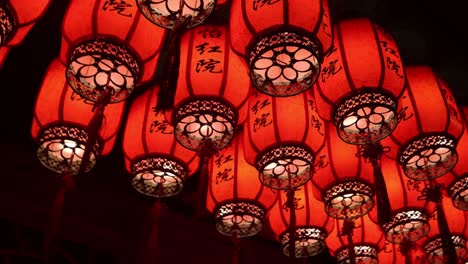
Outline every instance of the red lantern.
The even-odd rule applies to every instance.
[[[397,158],[403,167],[406,175],[411,178],[417,180],[433,179],[442,176],[454,167],[458,159],[456,148],[457,143],[463,132],[464,121],[451,92],[447,86],[428,66],[413,66],[406,69],[408,85],[399,102],[401,121],[396,129],[389,138],[382,141],[383,145],[390,147],[389,155],[393,158]]]
[[[150,81],[154,76],[165,32],[162,28],[156,27],[142,16],[135,3],[126,1],[120,2],[103,0],[72,0],[64,17],[62,33],[62,46],[60,54],[60,58],[68,63],[67,72],[67,78],[72,88],[79,94],[92,101],[97,101],[103,94],[111,93],[110,103],[122,101],[133,91],[136,85]]]
[[[190,28],[202,24],[214,10],[217,3],[217,0],[206,0],[202,1],[196,0],[137,0],[136,3],[145,17],[153,23],[161,27],[171,29]]]
[[[189,30],[182,37],[180,54],[181,60],[173,113],[166,116],[174,125],[174,131],[176,139],[187,148],[197,151],[219,149],[225,147],[233,138],[235,128],[245,120],[246,116],[245,106],[242,112],[242,107],[246,105],[249,86],[249,80],[246,74],[246,65],[231,51],[230,40],[226,27],[205,25]]]
[[[153,108],[157,100],[157,86],[139,96],[132,104],[127,119],[123,141],[123,150],[125,158],[126,170],[132,174],[132,186],[139,192],[149,196],[160,197],[172,196],[178,194],[182,189],[184,179],[197,171],[199,164],[199,159],[196,153],[185,148],[177,143],[173,134],[173,127],[168,124],[163,114],[154,112]]]
[[[348,144],[340,139],[333,124],[327,122],[324,129],[325,137],[325,145],[317,155],[316,168],[315,174],[312,180],[314,187],[315,196],[325,204],[325,210],[331,217],[342,219],[352,219],[367,214],[374,206],[373,196],[375,192],[373,185],[373,169],[371,164],[366,162],[363,157],[357,156],[359,149],[357,146]]]
[[[244,156],[242,130],[236,137],[231,145],[221,150],[218,155],[211,158],[209,168],[210,174],[206,206],[209,211],[215,214],[216,223],[216,227],[219,232],[225,235],[230,236],[246,237],[255,235],[262,230],[264,222],[264,217],[273,204],[276,200],[276,191],[264,187],[257,178],[257,170],[246,162]]]
[[[11,48],[20,44],[30,30],[41,17],[43,16],[49,5],[50,0],[38,0],[34,1],[22,0],[8,0],[0,2],[0,68],[3,62]]]
[[[312,184],[309,182],[295,190],[295,196],[292,204],[288,204],[287,192],[283,191],[278,193],[278,200],[273,208],[269,212],[268,217],[271,228],[277,238],[281,243],[282,250],[285,255],[290,256],[290,243],[294,244],[295,257],[307,257],[317,255],[326,249],[325,239],[333,228],[333,220],[329,218],[326,214],[320,213],[323,209],[323,205],[313,197],[312,190]],[[295,223],[291,223],[289,214],[292,206],[295,213]],[[293,238],[291,241],[291,234],[293,234]]]
[[[63,62],[58,59],[54,59],[49,67],[37,97],[36,102],[32,127],[32,136],[38,144],[37,155],[42,164],[53,171],[60,173],[69,172],[74,175],[78,173],[85,150],[89,135],[88,126],[94,115],[93,110],[94,104],[82,98],[69,87],[64,74],[66,67]],[[123,102],[107,107],[103,114],[105,116],[98,132],[98,139],[89,150],[91,154],[89,162],[86,170],[90,170],[95,165],[96,159],[99,155],[106,155],[112,150],[120,124],[124,106]]]
[[[245,154],[247,162],[256,167],[260,174],[260,181],[268,187],[275,189],[291,189],[305,184],[312,176],[315,157],[317,152],[324,145],[324,125],[315,110],[315,105],[310,91],[298,95],[286,97],[273,97],[254,91],[249,98],[249,114],[246,126],[245,138]]]
[[[314,90],[314,94],[317,101],[317,109],[322,118],[333,121],[337,127],[340,137],[345,141],[352,144],[364,144],[377,141],[389,135],[397,125],[397,99],[403,90],[405,83],[405,79],[402,61],[396,44],[392,36],[381,28],[367,19],[353,19],[339,22],[334,30],[334,44],[330,52],[325,56],[320,77]]]
[[[372,222],[368,215],[366,215],[351,221],[335,219],[335,229],[327,238],[326,242],[331,252],[336,256],[338,264],[352,263],[367,264],[375,264],[379,263],[378,258],[378,254],[385,241],[384,237],[378,226]]]
[[[327,0],[267,1],[255,0],[251,1],[243,0],[233,0],[231,4],[230,27],[233,48],[238,55],[244,57],[250,66],[250,78],[257,89],[264,93],[274,96],[291,96],[302,92],[311,87],[318,77],[323,56],[330,48],[332,41],[332,29]]]

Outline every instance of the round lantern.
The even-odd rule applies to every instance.
[[[314,186],[315,197],[324,203],[326,213],[335,218],[344,219],[352,219],[366,214],[373,208],[374,204],[373,198],[375,191],[373,184],[373,169],[371,164],[365,161],[363,157],[357,156],[359,149],[357,146],[348,144],[340,139],[332,123],[326,122],[324,127],[325,139],[325,146],[318,152],[314,177],[312,179]]]
[[[50,3],[50,0],[38,0],[33,2],[26,0],[5,0],[0,2],[0,68],[3,62],[11,48],[20,44],[34,25],[45,13]]]
[[[321,72],[320,66],[324,55],[330,48],[332,41],[332,29],[327,0],[271,1],[259,1],[233,0],[231,4],[230,23],[230,30],[232,37],[232,45],[238,55],[244,57],[249,64],[250,70],[250,78],[257,89],[262,92],[274,96],[291,96],[302,92],[312,87]]]
[[[194,27],[203,23],[215,9],[217,0],[141,0],[137,0],[136,2],[142,14],[151,22],[161,27],[169,29],[177,29]]]
[[[198,169],[199,163],[199,159],[196,153],[185,148],[177,143],[173,134],[173,127],[168,124],[163,114],[155,112],[153,108],[157,100],[157,87],[154,87],[149,90],[137,98],[131,105],[127,119],[123,141],[123,149],[125,160],[126,170],[132,174],[132,186],[139,192],[146,195],[156,197],[166,197],[178,194],[182,189],[184,179],[194,173]]]
[[[54,59],[48,68],[36,100],[32,129],[32,136],[38,144],[37,155],[42,164],[49,169],[58,173],[70,172],[73,176],[78,173],[85,150],[91,152],[86,171],[90,170],[95,164],[97,156],[108,154],[112,150],[120,124],[124,106],[123,102],[107,107],[103,113],[105,117],[98,131],[98,139],[89,150],[85,149],[90,134],[89,127],[94,115],[93,110],[95,104],[82,98],[69,87],[64,74],[66,67],[64,63],[58,59]]]
[[[135,3],[100,0],[72,0],[69,5],[63,21],[62,36],[62,46],[60,54],[61,59],[68,64],[66,74],[71,87],[84,98],[93,101],[98,101],[101,96],[111,93],[110,103],[118,102],[126,99],[134,89],[136,85],[150,81],[154,76],[165,33],[163,29],[156,27],[144,18],[139,11]]]
[[[291,203],[288,201],[287,192],[285,191],[278,192],[278,200],[275,205],[270,211],[268,215],[270,226],[276,237],[280,241],[282,250],[285,255],[291,257],[290,250],[290,244],[293,243],[294,247],[295,257],[305,257],[314,256],[326,249],[325,239],[333,228],[333,221],[326,214],[320,213],[323,209],[322,203],[313,197],[312,190],[312,184],[309,182],[295,190],[294,198]],[[294,209],[295,217],[295,222],[291,224],[290,214]],[[290,238],[292,233],[293,239]]]
[[[260,183],[257,170],[245,161],[243,147],[243,136],[241,131],[235,138],[232,144],[220,151],[217,156],[211,157],[209,167],[210,174],[206,206],[209,211],[214,213],[216,221],[216,227],[219,232],[228,236],[235,234],[239,237],[246,237],[255,235],[262,230],[264,222],[264,218],[267,212],[276,200],[276,191],[267,188]]]
[[[168,112],[167,116],[174,126],[174,133],[178,142],[189,149],[201,152],[221,149],[231,142],[236,127],[246,119],[246,111],[245,106],[248,98],[249,80],[246,74],[246,65],[232,51],[230,45],[230,37],[225,26],[217,26],[205,25],[191,29],[183,34],[181,41],[179,78],[178,79],[174,103],[174,109],[172,113]]]
[[[391,35],[368,19],[353,19],[340,21],[334,31],[334,46],[326,56],[322,65],[323,68],[314,90],[314,94],[317,101],[317,109],[322,118],[334,122],[342,140],[352,144],[364,144],[377,141],[389,135],[394,129],[398,123],[397,100],[403,90],[405,83],[405,75],[400,55],[396,43]]]
[[[269,188],[278,189],[288,189],[298,187],[306,183],[312,176],[316,152],[323,146],[325,129],[324,124],[316,112],[314,102],[310,92],[305,92],[294,96],[284,97],[272,97],[254,90],[249,99],[249,114],[245,130],[245,154],[247,162],[256,167],[259,172],[261,182]]]
[[[415,180],[425,180],[432,179],[442,176],[454,167],[458,159],[456,148],[457,143],[463,132],[464,121],[451,92],[445,83],[427,66],[412,66],[406,68],[407,86],[399,102],[401,116],[399,125],[389,138],[385,139],[382,144],[390,147],[389,155],[393,158],[397,158],[403,168],[406,175]]]
[[[338,264],[356,263],[363,264],[375,264],[379,263],[378,254],[385,241],[384,237],[378,226],[372,222],[368,215],[352,220],[342,220],[336,219],[334,231],[329,235],[326,241],[329,249],[336,257]]]

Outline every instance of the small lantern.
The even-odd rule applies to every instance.
[[[232,51],[230,45],[230,38],[226,27],[206,25],[191,29],[182,35],[180,55],[181,60],[173,113],[167,112],[166,116],[174,126],[174,134],[179,143],[191,150],[200,151],[210,151],[221,149],[231,142],[234,136],[235,128],[246,119],[246,106],[249,84],[246,65]]]
[[[68,64],[66,74],[71,87],[80,95],[92,101],[98,101],[101,96],[107,93],[111,93],[110,103],[118,102],[126,99],[134,89],[136,85],[148,82],[154,77],[165,33],[163,29],[156,27],[144,18],[139,11],[135,3],[99,0],[71,0],[63,20],[62,39],[60,58]]]
[[[462,115],[459,111],[452,93],[445,83],[427,66],[412,66],[406,68],[407,80],[407,87],[399,102],[400,122],[397,128],[390,137],[381,142],[390,149],[389,156],[397,159],[403,167],[405,174],[413,180],[423,180],[434,179],[443,175],[452,169],[457,162],[458,158],[456,150],[457,143],[463,132],[464,123]]]
[[[287,191],[278,192],[278,200],[273,208],[269,212],[268,217],[271,228],[277,238],[281,243],[281,247],[284,254],[291,257],[290,252],[290,244],[293,243],[294,247],[295,257],[308,257],[317,255],[326,249],[325,239],[333,228],[333,220],[328,215],[321,213],[323,206],[318,200],[313,197],[312,190],[312,184],[309,182],[304,185],[296,189],[294,198],[291,204],[288,204]],[[290,212],[293,208],[295,212],[295,223],[291,223],[290,216]]]
[[[359,149],[357,146],[348,144],[340,139],[333,124],[327,121],[324,128],[325,138],[325,146],[317,154],[315,170],[315,174],[312,180],[314,188],[315,197],[320,200],[325,204],[325,210],[331,217],[342,219],[352,219],[366,214],[373,208],[374,204],[373,197],[375,193],[373,174],[373,169],[370,163],[365,162],[363,157],[357,156]]]
[[[123,149],[125,160],[126,170],[132,174],[132,186],[139,192],[146,195],[156,197],[166,197],[178,194],[182,189],[184,179],[197,171],[199,164],[199,159],[196,153],[185,148],[177,143],[173,134],[173,127],[168,124],[162,113],[155,113],[153,108],[157,100],[157,85],[140,96],[132,103],[127,119],[123,141]]]
[[[325,57],[317,84],[313,91],[317,102],[317,109],[321,117],[334,123],[342,140],[352,144],[364,144],[377,141],[389,135],[397,125],[398,118],[397,111],[397,99],[403,90],[405,83],[405,75],[400,55],[396,43],[390,34],[368,19],[352,19],[340,21],[336,26],[334,32],[334,43],[332,48]]]
[[[32,136],[38,144],[37,155],[42,164],[49,169],[58,173],[64,173],[68,172],[75,176],[78,173],[85,150],[89,135],[88,125],[93,118],[93,112],[94,104],[81,97],[77,94],[69,87],[64,74],[66,67],[64,63],[58,59],[54,59],[51,63],[44,78],[41,88],[36,99],[32,129]],[[88,171],[96,164],[96,158],[100,155],[105,155],[111,152],[120,126],[124,105],[122,102],[108,107],[104,112],[105,117],[101,126],[98,132],[98,140],[90,146],[90,159],[85,170]]]
[[[267,212],[272,206],[276,200],[276,191],[269,189],[262,185],[258,178],[258,174],[257,170],[246,162],[244,156],[242,130],[235,138],[231,145],[221,150],[217,156],[211,157],[209,168],[210,174],[207,198],[207,209],[215,215],[217,230],[224,235],[231,236],[245,237],[252,236],[258,233],[262,230],[264,223],[264,218]]]
[[[217,0],[176,0],[178,1],[170,0],[137,0],[136,2],[142,14],[150,21],[160,27],[169,29],[190,28],[202,24],[214,10],[216,5]]]
[[[316,112],[314,101],[310,92],[305,92],[294,96],[284,97],[272,97],[254,90],[249,99],[249,114],[246,126],[245,139],[245,154],[247,162],[256,167],[260,174],[260,181],[269,188],[285,190],[298,187],[306,183],[312,176],[316,154],[324,144],[325,125]]]
[[[329,50],[332,42],[332,28],[327,0],[272,1],[261,1],[233,0],[231,4],[230,27],[233,48],[238,55],[244,57],[249,64],[250,70],[250,77],[255,87],[261,92],[274,96],[291,96],[302,92],[312,87],[321,72],[320,65],[323,59],[323,55]]]

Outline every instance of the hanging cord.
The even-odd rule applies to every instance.
[[[295,198],[295,190],[292,186],[292,177],[290,172],[287,168],[288,178],[287,203],[287,208],[288,206],[290,210],[289,233],[289,243],[288,247],[289,251],[289,257],[293,260],[297,259],[296,258],[296,250],[295,246],[296,238],[296,216],[294,200]]]
[[[405,258],[405,264],[412,264],[412,251],[413,251],[415,246],[413,242],[405,238],[405,240],[404,238],[401,244],[400,242],[400,246],[399,249],[401,253]]]
[[[209,161],[212,156],[217,156],[218,154],[217,150],[215,149],[213,144],[211,140],[206,139],[201,143],[202,147],[198,154],[200,158],[200,167],[198,187],[198,195],[196,205],[195,221],[196,220],[203,218],[205,214],[206,210],[206,198],[208,189],[209,177]]]
[[[388,194],[386,185],[381,168],[380,167],[379,162],[383,154],[389,151],[389,147],[384,147],[378,142],[376,143],[368,143],[361,146],[356,156],[364,158],[368,162],[372,163],[374,178],[374,182],[376,189],[376,197],[377,207],[378,221],[380,226],[382,227],[391,221],[391,207]]]
[[[353,235],[355,227],[356,229],[355,223],[354,221],[349,219],[345,219],[341,230],[338,235],[339,236],[345,236],[347,237],[348,247],[348,253],[350,261],[350,264],[356,264],[356,256],[354,248]]]
[[[238,223],[235,221],[233,226],[232,235],[232,241],[233,245],[232,252],[232,264],[239,264],[240,243],[239,228]],[[238,217],[237,216],[236,212],[234,212],[234,217]],[[235,211],[236,211],[236,209],[234,209]]]

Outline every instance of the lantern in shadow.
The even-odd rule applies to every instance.
[[[270,226],[276,237],[280,242],[283,253],[288,256],[297,258],[314,256],[319,254],[326,249],[325,239],[333,228],[333,220],[327,215],[322,213],[323,207],[322,203],[313,197],[311,181],[295,190],[295,198],[289,203],[287,192],[283,191],[278,192],[278,200],[275,205],[270,211],[268,215]],[[291,210],[295,211],[294,219],[291,220],[290,215]]]
[[[393,37],[383,29],[369,20],[364,18],[339,21],[334,30],[334,41],[332,49],[326,54],[314,93],[317,103],[317,109],[322,118],[332,121],[336,126],[340,137],[345,141],[352,144],[364,144],[378,141],[391,133],[398,123],[397,100],[403,90],[405,83],[405,75],[400,55]]]
[[[103,113],[105,117],[98,133],[97,141],[86,149],[89,134],[88,127],[94,116],[93,110],[94,104],[82,98],[70,88],[64,74],[66,67],[63,62],[58,59],[54,59],[49,66],[36,100],[32,128],[32,136],[38,144],[37,155],[42,164],[49,169],[58,173],[69,173],[73,175],[78,173],[85,150],[90,152],[90,158],[84,171],[88,171],[95,165],[97,156],[108,154],[112,150],[120,124],[124,107],[123,103],[115,104],[107,108]]]
[[[250,96],[249,101],[249,114],[245,129],[245,155],[247,162],[256,167],[259,172],[261,182],[269,188],[287,190],[291,190],[304,184],[310,179],[313,173],[314,161],[317,153],[324,143],[324,124],[316,112],[314,101],[310,92],[305,92],[294,96],[284,97],[272,97],[254,90]]]
[[[365,215],[373,208],[374,204],[373,197],[375,193],[373,174],[373,168],[369,163],[365,162],[363,157],[357,156],[359,149],[357,146],[348,144],[340,139],[333,124],[327,121],[324,126],[325,140],[325,146],[318,152],[314,177],[312,179],[314,189],[315,197],[324,203],[326,213],[335,218],[344,219],[353,219]]]
[[[379,264],[396,264],[400,263],[411,264],[427,264],[426,259],[425,253],[422,248],[416,245],[411,245],[411,247],[407,253],[403,251],[402,245],[396,244],[391,244],[390,242],[386,242],[382,248],[378,255]]]
[[[246,66],[232,51],[230,45],[230,39],[226,27],[205,25],[188,30],[182,37],[180,54],[181,59],[173,112],[167,112],[166,116],[174,126],[174,134],[178,142],[189,149],[199,152],[210,152],[221,149],[231,142],[234,136],[235,128],[245,120],[246,116],[245,106],[247,101],[249,83]]]
[[[457,143],[463,132],[463,120],[452,94],[446,84],[427,66],[412,66],[406,68],[407,80],[407,87],[399,102],[401,116],[399,125],[392,135],[381,142],[385,146],[390,147],[387,155],[398,160],[407,176],[415,180],[423,180],[434,179],[443,175],[454,167],[458,159],[456,148]],[[433,107],[437,105],[437,110]]]
[[[221,150],[218,155],[211,158],[209,168],[210,174],[207,198],[207,209],[211,212],[215,214],[216,224],[216,229],[221,233],[228,236],[246,237],[255,235],[262,230],[264,223],[264,218],[267,212],[276,200],[276,191],[267,188],[262,185],[258,179],[256,169],[245,161],[243,147],[243,136],[241,131],[235,138],[232,144]]]
[[[62,43],[60,58],[67,63],[67,79],[73,89],[84,98],[96,102],[106,94],[111,94],[106,103],[115,103],[123,100],[131,94],[136,85],[149,82],[154,76],[165,33],[163,29],[156,27],[142,16],[135,3],[98,0],[72,0],[69,5],[63,21],[62,36]]]
[[[279,1],[261,1],[233,0],[231,4],[230,23],[230,30],[232,37],[232,44],[235,51],[239,56],[244,57],[249,64],[250,72],[250,77],[255,87],[261,92],[274,96],[291,96],[302,92],[311,87],[318,77],[323,56],[329,50],[332,40],[332,30],[327,0]]]
[[[38,0],[33,2],[25,0],[6,0],[0,2],[0,68],[11,48],[20,44],[34,25],[44,14],[49,6],[50,0]]]
[[[185,148],[177,143],[173,134],[173,127],[168,124],[163,114],[154,112],[154,106],[157,100],[157,85],[137,98],[131,105],[127,119],[123,141],[123,148],[126,170],[132,174],[131,184],[137,191],[145,195],[156,197],[166,197],[176,195],[182,190],[184,179],[197,171],[199,164],[199,159],[196,153]]]

